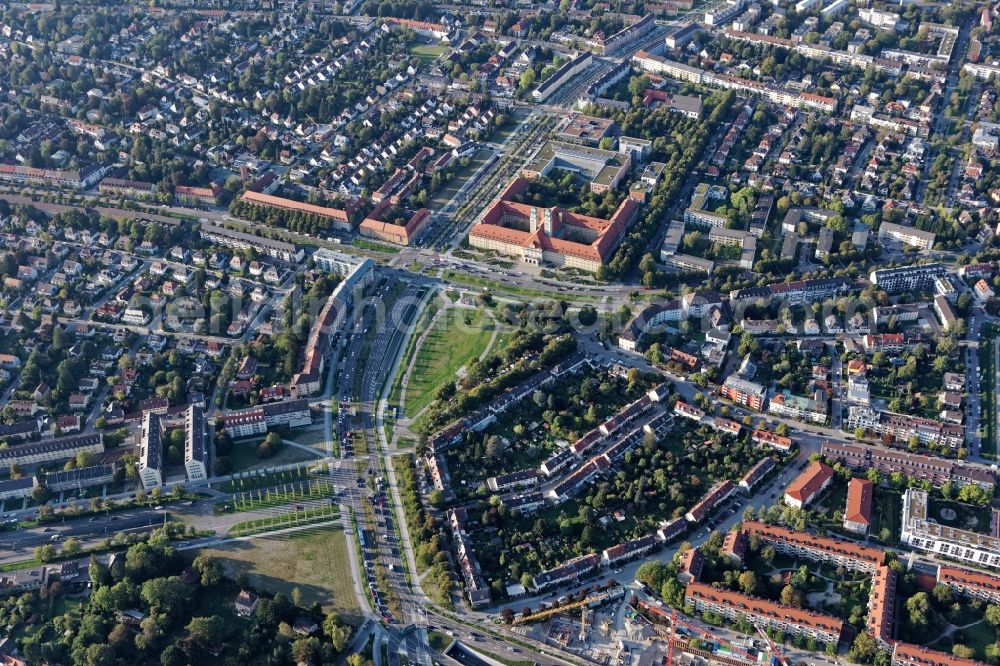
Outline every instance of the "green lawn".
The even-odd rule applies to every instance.
[[[284,513],[238,522],[229,529],[229,535],[234,537],[254,535],[329,521],[339,518],[339,509],[335,506],[320,506],[306,505],[301,510],[294,508]]]
[[[262,459],[257,456],[257,445],[264,440],[235,444],[229,457],[231,464],[231,473],[247,470],[280,466],[295,462],[314,460],[316,458],[302,449],[285,445],[274,455],[269,458]],[[317,450],[315,456],[324,456],[326,452]]]
[[[431,647],[436,651],[441,652],[449,646],[454,639],[451,638],[441,633],[434,631],[428,631],[428,641]]]
[[[314,449],[323,456],[327,456],[327,439],[323,429],[315,429],[311,430],[300,430],[294,431],[285,438],[289,440]],[[335,437],[333,443],[333,455],[339,455],[339,440]]]
[[[873,506],[873,518],[870,533],[872,537],[879,538],[882,528],[888,529],[891,535],[888,546],[897,543],[900,536],[901,496],[896,492],[876,487]]]
[[[422,64],[430,63],[447,50],[446,46],[439,44],[415,44],[408,49],[409,54],[420,59]]]
[[[400,252],[400,248],[387,244],[361,238],[356,238],[352,241],[352,245],[360,249],[390,254],[395,254]]]
[[[484,351],[492,336],[493,322],[483,312],[456,308],[450,308],[441,314],[418,351],[406,391],[404,412],[407,417],[413,417],[432,401],[435,393],[441,385],[456,378],[456,373]]]
[[[984,621],[961,630],[962,643],[976,651],[976,658],[983,660],[986,658],[986,650],[987,646],[997,642],[998,638],[997,631],[990,625]]]
[[[277,472],[252,472],[242,474],[219,485],[219,489],[225,492],[238,493],[260,488],[265,488],[288,483],[308,478],[308,473],[304,466],[300,466],[299,468]]]
[[[976,659],[986,660],[986,648],[998,640],[997,632],[985,621],[980,621],[979,623],[957,631],[952,636],[941,638],[929,644],[931,648],[950,653],[954,643],[962,644],[974,650]]]
[[[246,573],[253,587],[273,593],[282,593],[289,597],[293,587],[298,587],[302,593],[305,606],[316,602],[345,616],[348,621],[359,619],[359,610],[353,588],[353,583],[347,551],[347,539],[340,529],[325,527],[284,537],[268,537],[227,544],[201,552],[219,558],[229,576],[234,577],[240,573]]]
[[[325,479],[308,479],[308,480],[284,484],[273,488],[257,489],[242,493],[238,493],[232,500],[226,500],[216,504],[216,513],[233,511],[241,512],[281,506],[303,500],[313,500],[327,498],[333,496],[333,489],[329,481]]]

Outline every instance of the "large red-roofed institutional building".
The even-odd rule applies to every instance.
[[[639,204],[630,198],[624,200],[609,220],[577,214],[559,207],[546,208],[517,202],[511,200],[527,188],[529,181],[523,178],[515,178],[469,233],[469,245],[517,257],[529,263],[565,266],[593,272],[608,261],[623,236],[638,214]]]

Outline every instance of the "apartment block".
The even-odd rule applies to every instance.
[[[789,607],[768,600],[760,599],[725,590],[718,589],[702,583],[692,582],[687,585],[685,596],[685,602],[693,605],[698,612],[710,611],[718,614],[730,621],[734,621],[741,617],[756,625],[771,629],[777,629],[785,633],[814,639],[822,643],[838,643],[843,629],[843,622],[833,617],[806,610]]]
[[[762,385],[735,376],[730,374],[719,389],[721,395],[739,405],[758,411],[762,411],[764,405],[766,390]]]
[[[875,569],[885,561],[885,554],[883,550],[858,544],[851,541],[813,535],[755,521],[748,521],[744,523],[744,531],[749,535],[756,535],[765,543],[772,545],[778,552],[796,557],[802,557],[815,561],[824,561],[856,571],[874,573]]]
[[[989,535],[949,526],[936,522],[931,522],[928,512],[928,495],[926,491],[910,488],[904,493],[903,500],[901,541],[913,548],[951,559],[993,569],[1000,569],[1000,538]]]

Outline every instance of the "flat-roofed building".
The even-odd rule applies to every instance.
[[[818,424],[826,423],[828,416],[826,403],[800,396],[792,395],[788,393],[777,393],[769,398],[768,405],[768,412],[777,415]]]
[[[567,125],[560,130],[557,135],[559,139],[573,143],[577,143],[595,146],[605,137],[613,137],[617,131],[617,126],[613,120],[581,114],[574,114]]]
[[[931,520],[928,514],[928,492],[910,487],[904,494],[903,499],[901,541],[913,548],[943,557],[968,563],[985,568],[1000,569],[1000,538],[985,534],[950,526]]]
[[[888,241],[893,241],[902,243],[909,246],[928,250],[933,248],[936,234],[889,222],[883,222],[880,226],[878,234],[879,240],[883,242]]]
[[[575,172],[590,181],[590,188],[593,193],[602,194],[617,187],[624,179],[633,165],[632,152],[608,150],[562,141],[547,141],[535,154],[522,170],[522,176],[530,180],[547,174],[556,168]]]
[[[704,258],[686,254],[675,254],[665,255],[661,254],[661,262],[664,266],[682,271],[704,273],[710,276],[714,270],[715,262]]]
[[[75,468],[71,470],[63,470],[47,473],[45,477],[45,485],[51,492],[75,491],[79,492],[85,488],[109,483],[114,480],[115,466],[110,464],[101,464],[80,468]]]
[[[764,404],[766,391],[765,387],[754,382],[731,375],[726,378],[719,390],[721,395],[739,405],[758,411],[762,411]]]
[[[312,256],[315,266],[325,271],[341,276],[345,276],[351,273],[363,261],[363,257],[360,257],[324,247],[317,250]]]
[[[935,279],[946,272],[945,266],[938,263],[931,263],[895,268],[877,269],[871,272],[869,278],[870,282],[890,294],[918,291],[927,291],[933,289]]]

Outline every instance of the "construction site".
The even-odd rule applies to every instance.
[[[514,624],[519,633],[594,662],[611,666],[684,666],[713,663],[729,666],[792,666],[765,632],[758,628],[755,635],[735,637],[727,630],[717,630],[664,605],[658,600],[643,598],[622,586],[592,593],[580,599],[516,618]]]

